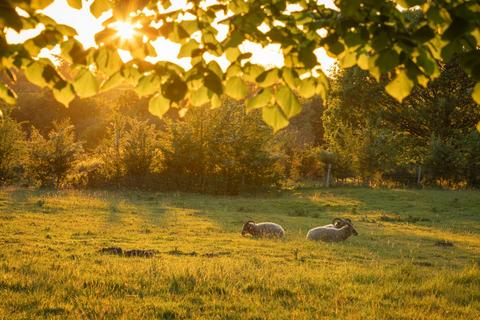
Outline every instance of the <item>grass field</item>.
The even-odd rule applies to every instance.
[[[336,319],[480,319],[480,192],[463,191],[393,190],[374,190],[359,188],[336,188],[266,194],[254,197],[221,197],[174,193],[52,192],[17,189],[0,189],[0,319]],[[334,216],[350,217],[360,234],[344,242],[335,244],[306,242],[304,238],[308,228],[329,223]],[[281,223],[287,231],[286,240],[263,240],[240,236],[241,225],[248,219]],[[99,249],[113,246],[129,249],[151,249],[160,251],[153,258],[125,257],[98,253]],[[454,246],[438,246],[437,241],[450,241]]]

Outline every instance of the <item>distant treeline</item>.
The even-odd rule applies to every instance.
[[[225,99],[222,108],[212,109],[208,106],[190,108],[182,118],[178,115],[184,111],[172,108],[162,120],[149,114],[146,100],[139,98],[128,88],[105,93],[93,98],[74,101],[68,109],[57,103],[48,91],[43,91],[29,84],[20,76],[15,88],[19,95],[18,105],[13,108],[2,106],[3,118],[0,122],[0,183],[29,185],[41,187],[112,188],[140,188],[228,194],[234,194],[276,187],[332,183],[403,186],[420,186],[439,185],[450,187],[478,187],[480,180],[480,136],[475,126],[480,120],[480,110],[470,98],[472,83],[455,64],[440,67],[441,75],[425,88],[418,88],[401,105],[384,93],[382,86],[387,79],[374,80],[364,71],[354,68],[334,73],[331,93],[326,104],[318,98],[303,101],[304,111],[286,128],[275,135],[263,122],[258,109],[246,114],[241,103]]]

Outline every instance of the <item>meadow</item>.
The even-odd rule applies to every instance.
[[[267,193],[259,195],[231,197],[176,193],[85,191],[39,191],[27,189],[0,188],[0,319],[430,319],[480,319],[480,193],[474,191],[400,190],[353,188],[310,189]],[[342,243],[329,244],[304,241],[309,228],[329,223],[336,216],[351,218],[359,234]],[[287,233],[285,240],[254,239],[240,234],[243,223],[248,219],[277,222],[283,225]],[[125,250],[137,249],[156,250],[154,257],[130,257],[101,253],[101,248],[119,247]]]

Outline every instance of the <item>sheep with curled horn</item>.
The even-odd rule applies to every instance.
[[[255,223],[255,222],[250,220],[245,223],[242,230],[242,236],[249,234],[255,237],[272,237],[283,238],[285,234],[284,228],[278,224],[270,222]]]
[[[358,232],[356,230],[353,226],[350,219],[343,219],[335,218],[332,224],[314,228],[308,231],[306,239],[309,240],[329,242],[337,242],[344,241],[352,235],[358,236]]]

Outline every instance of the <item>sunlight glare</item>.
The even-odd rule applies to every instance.
[[[129,40],[133,38],[137,32],[135,26],[127,22],[118,22],[112,27],[117,30],[119,37],[124,40]]]

